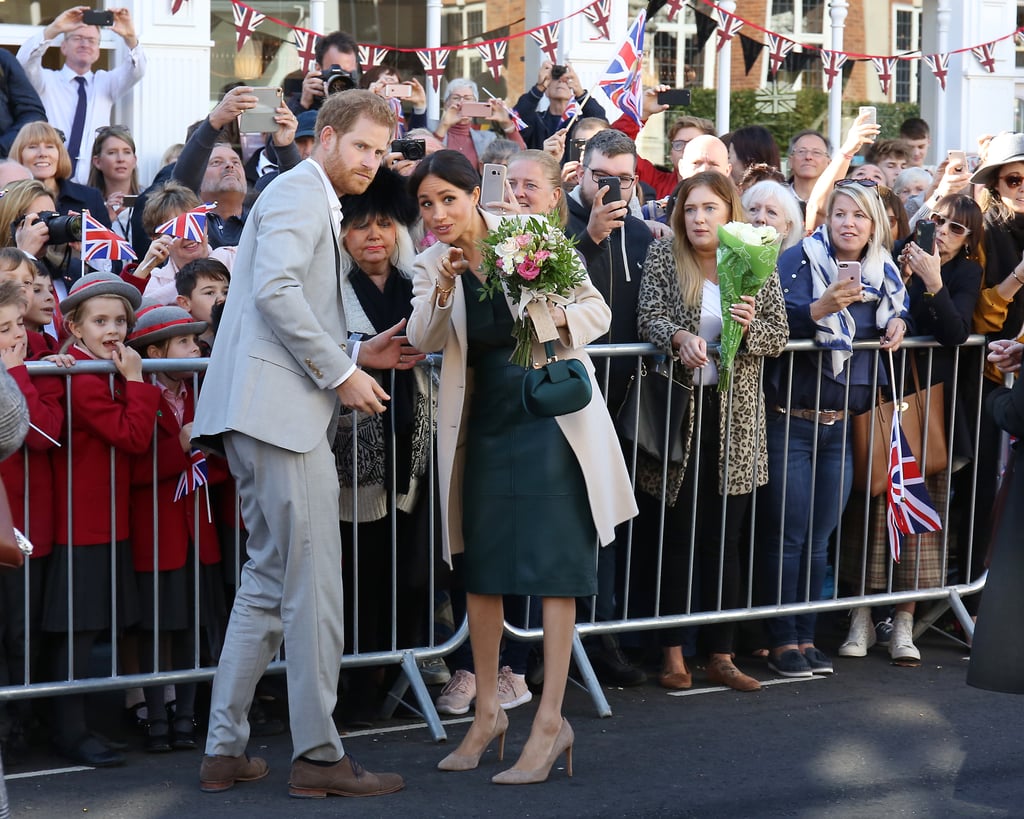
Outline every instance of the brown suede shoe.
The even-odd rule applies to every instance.
[[[751,692],[761,690],[762,686],[757,680],[743,673],[731,662],[725,659],[717,658],[709,663],[706,676],[709,682],[728,687],[741,692]]]
[[[200,791],[211,793],[223,791],[231,788],[238,782],[255,781],[263,778],[270,772],[266,760],[256,757],[250,758],[245,754],[235,757],[216,755],[204,755],[200,771]]]
[[[372,773],[367,771],[347,753],[341,760],[330,766],[319,766],[300,758],[294,761],[291,770],[289,786],[289,795],[297,798],[324,798],[328,795],[359,797],[389,794],[404,788],[404,780],[396,773]]]

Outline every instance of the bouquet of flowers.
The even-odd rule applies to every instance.
[[[720,352],[719,390],[724,391],[729,388],[732,366],[743,336],[742,326],[731,317],[730,307],[740,301],[743,295],[755,296],[761,289],[775,268],[779,252],[779,238],[776,229],[770,226],[756,227],[747,223],[734,221],[718,227],[719,246],[717,250],[717,261],[723,321]]]
[[[511,299],[515,312],[515,349],[510,360],[526,368],[532,367],[532,344],[537,332],[528,310],[540,307],[547,313],[547,302],[566,304],[571,293],[586,277],[582,262],[574,249],[575,241],[563,233],[555,213],[544,215],[504,217],[497,230],[491,232],[482,243],[483,269],[486,278],[481,299],[500,293]]]

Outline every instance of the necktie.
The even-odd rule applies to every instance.
[[[72,162],[72,172],[74,172],[79,156],[84,128],[87,104],[86,91],[86,81],[84,77],[78,76],[73,79],[78,85],[78,97],[69,140],[67,146]]]

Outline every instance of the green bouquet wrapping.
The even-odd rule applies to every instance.
[[[721,337],[719,376],[719,391],[729,390],[733,362],[741,344],[743,333],[742,325],[731,317],[730,306],[740,302],[743,295],[756,296],[774,270],[779,253],[779,237],[776,229],[770,226],[757,227],[747,223],[733,221],[717,228],[719,243],[717,251],[717,262],[723,322]]]

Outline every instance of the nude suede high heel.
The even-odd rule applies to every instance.
[[[539,767],[529,771],[512,768],[495,775],[491,781],[496,784],[511,785],[540,783],[547,780],[551,768],[564,751],[566,755],[566,768],[568,776],[572,778],[572,747],[574,740],[574,732],[564,717],[551,751],[545,762]]]
[[[478,754],[459,754],[456,750],[440,761],[437,766],[438,770],[447,771],[466,771],[476,769],[481,758],[486,749],[495,738],[499,738],[498,755],[498,760],[503,761],[505,740],[509,722],[506,712],[499,708],[491,734]]]

